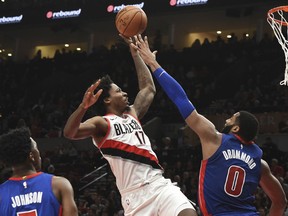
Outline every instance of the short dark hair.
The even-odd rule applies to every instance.
[[[101,80],[99,85],[98,86],[95,90],[95,92],[99,91],[101,89],[103,90],[99,98],[98,97],[97,106],[97,111],[100,113],[98,114],[104,115],[106,112],[106,108],[104,102],[105,98],[109,97],[110,96],[109,92],[111,88],[112,83],[114,83],[110,77],[109,75],[105,75],[99,80]]]
[[[249,112],[245,111],[239,111],[240,115],[236,118],[238,119],[236,120],[239,125],[240,129],[237,134],[244,140],[248,142],[253,141],[256,137],[258,133],[259,129],[259,123],[256,117],[256,116]]]
[[[1,135],[0,138],[0,149],[1,147],[0,156],[0,160],[2,161],[7,165],[18,165],[25,162],[27,159],[32,149],[31,141],[30,137],[31,137],[30,131],[29,129],[25,127],[21,127],[21,128],[14,129],[5,134]]]

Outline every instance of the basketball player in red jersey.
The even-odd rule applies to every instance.
[[[178,82],[163,69],[156,60],[155,52],[151,52],[147,38],[138,37],[134,47],[137,48],[143,60],[150,68],[153,74],[163,89],[176,106],[189,127],[199,136],[202,147],[203,158],[200,169],[198,195],[199,199],[199,204],[203,216],[222,216],[226,215],[233,216],[253,216],[260,215],[254,205],[255,193],[259,184],[272,201],[269,213],[270,216],[280,216],[284,214],[287,203],[284,191],[278,180],[273,176],[267,163],[261,159],[262,155],[262,151],[253,141],[257,134],[259,126],[258,121],[254,115],[246,111],[236,112],[231,118],[227,119],[222,133],[218,132],[212,122],[207,119],[198,113],[193,105],[189,100],[185,92]]]
[[[77,208],[73,196],[73,189],[69,181],[63,177],[59,177],[44,173],[39,171],[41,167],[41,160],[38,148],[36,143],[30,136],[30,131],[25,128],[21,128],[10,131],[0,137],[0,146],[1,150],[0,155],[0,160],[6,164],[12,166],[13,173],[11,178],[0,185],[0,215],[11,216],[38,216],[48,215],[51,216],[77,216],[78,214]]]
[[[157,155],[153,152],[149,138],[145,134],[139,121],[147,111],[153,99],[156,92],[152,77],[149,70],[139,55],[137,50],[132,47],[132,38],[123,38],[130,46],[130,51],[136,68],[140,90],[135,99],[134,104],[130,106],[127,93],[123,91],[107,76],[102,78],[88,88],[80,105],[69,118],[64,129],[64,136],[70,139],[83,139],[91,136],[94,144],[101,152],[103,156],[108,162],[115,177],[117,186],[121,195],[121,200],[124,210],[125,216],[141,216],[145,215],[170,216],[197,216],[196,212],[187,198],[180,190],[180,188],[172,184],[171,180],[163,177],[163,171],[158,162]],[[96,116],[82,122],[83,117],[89,107],[95,104],[98,106],[105,106],[105,116]]]

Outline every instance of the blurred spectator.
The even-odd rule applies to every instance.
[[[285,182],[283,177],[278,177],[278,179],[283,188],[287,198],[288,198],[288,184],[286,183]]]
[[[274,176],[279,179],[281,176],[283,179],[285,172],[283,166],[279,164],[279,163],[278,159],[274,158],[271,161],[271,165],[270,163],[271,167],[270,166],[271,170],[271,171]]]
[[[279,131],[281,133],[288,133],[288,120],[281,120],[278,125]]]
[[[47,169],[47,172],[50,174],[54,174],[55,176],[55,168],[53,164],[50,164]]]
[[[164,150],[170,150],[174,149],[174,144],[172,143],[172,139],[169,137],[163,137],[162,140],[162,150],[166,151]]]
[[[272,158],[278,158],[279,156],[279,150],[277,145],[272,139],[269,135],[267,138],[266,136],[264,143],[262,143],[263,157],[266,161],[271,161]]]
[[[94,203],[94,199],[92,199],[92,194],[89,189],[85,189],[83,195],[82,194],[82,199],[84,199],[87,203],[88,206],[92,205]]]
[[[22,118],[20,118],[17,123],[17,124],[16,128],[27,127],[26,121]]]
[[[87,201],[84,199],[79,199],[78,202],[78,211],[80,216],[85,215],[88,211]]]
[[[259,216],[267,216],[265,208],[261,207],[259,208],[258,209]]]
[[[72,144],[69,148],[68,153],[69,158],[69,162],[73,164],[76,160],[78,155],[78,152]]]

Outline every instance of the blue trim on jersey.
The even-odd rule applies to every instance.
[[[61,211],[61,205],[55,196],[52,189],[52,181],[53,175],[42,173],[41,174],[31,177],[24,179],[14,179],[12,178],[0,185],[0,211],[1,215],[16,215],[21,212],[21,213],[37,211],[37,215],[59,216]]]
[[[203,197],[198,197],[202,200],[205,200],[205,205],[209,214],[213,215],[235,215],[239,214],[244,215],[257,215],[255,207],[253,203],[255,199],[254,193],[255,193],[260,180],[261,164],[262,150],[255,144],[244,145],[233,134],[223,134],[221,145],[215,153],[207,160],[205,160],[206,168],[201,174],[201,180],[199,183],[199,188],[203,188]]]

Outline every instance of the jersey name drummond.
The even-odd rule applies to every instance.
[[[142,129],[140,125],[134,120],[132,120],[130,121],[132,122],[123,124],[117,123],[114,124],[114,128],[116,133],[116,135],[126,134],[131,133],[136,130],[140,130]]]
[[[32,192],[30,193],[24,194],[12,197],[11,196],[12,203],[12,207],[15,208],[21,206],[23,206],[36,203],[41,203],[42,201],[43,192]]]
[[[237,159],[241,160],[246,163],[249,167],[250,169],[254,169],[252,168],[256,167],[256,163],[255,163],[253,158],[249,155],[245,153],[240,151],[241,150],[229,149],[228,150],[222,151],[223,155],[225,159],[226,160],[233,159]]]

